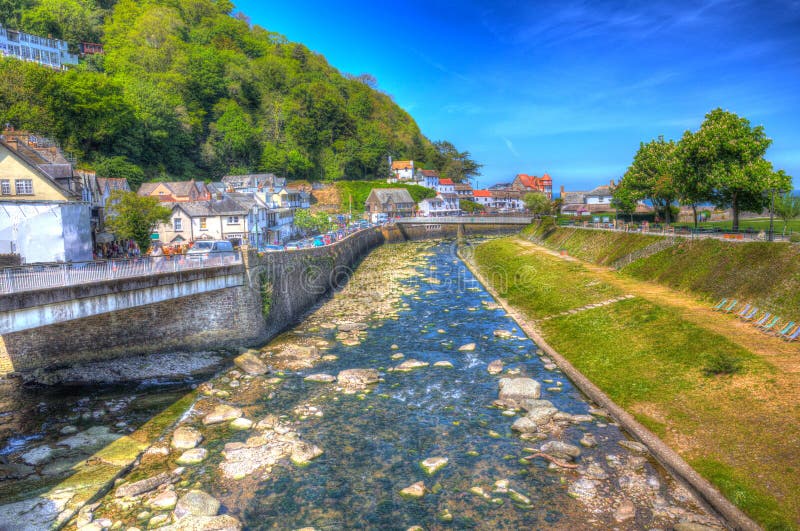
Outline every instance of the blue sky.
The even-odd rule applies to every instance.
[[[483,164],[480,187],[511,180],[516,173],[551,174],[555,188],[583,189],[621,177],[640,143],[659,136],[678,139],[686,129],[697,129],[707,111],[720,106],[764,126],[774,142],[767,157],[794,177],[800,187],[800,0],[653,2],[434,0],[400,2],[297,0],[291,2],[239,0],[236,7],[258,24],[325,55],[331,64],[345,73],[373,73],[382,89],[413,115],[427,138],[449,140]]]

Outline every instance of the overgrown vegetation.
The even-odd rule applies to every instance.
[[[324,57],[250,22],[227,0],[27,0],[18,3],[0,2],[0,23],[39,34],[68,39],[74,47],[80,41],[103,42],[106,55],[90,56],[70,72],[59,72],[15,59],[0,59],[0,122],[54,138],[85,165],[106,169],[110,163],[117,171],[139,167],[147,178],[215,178],[227,174],[267,171],[297,179],[369,179],[389,176],[388,157],[415,159],[419,165],[440,169],[458,180],[478,172],[480,165],[448,142],[431,142],[423,136],[413,118],[379,90],[374,76],[342,74],[328,64]],[[137,173],[132,184],[143,179]]]
[[[340,197],[340,207],[342,212],[348,212],[352,206],[352,213],[363,213],[366,200],[373,188],[402,188],[407,189],[416,203],[426,198],[430,198],[435,197],[436,192],[432,189],[417,185],[403,184],[398,183],[390,184],[385,182],[365,181],[338,181],[335,185]]]
[[[748,514],[768,529],[795,529],[800,512],[800,476],[794,468],[799,453],[794,441],[800,435],[794,398],[786,395],[794,384],[761,357],[701,323],[687,320],[682,307],[658,304],[639,297],[544,320],[539,319],[567,309],[576,309],[618,292],[587,268],[532,249],[516,238],[482,243],[475,251],[475,263],[500,294],[530,319],[537,319],[539,329],[548,342],[613,399],[658,434]],[[614,254],[609,249],[592,254],[600,257]],[[708,377],[708,372],[728,375],[722,378]],[[600,235],[595,231],[582,231],[594,238]]]

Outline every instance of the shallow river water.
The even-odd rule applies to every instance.
[[[200,423],[215,397],[203,397],[184,421],[203,431],[208,457],[200,464],[187,466],[176,488],[179,495],[190,487],[203,490],[222,502],[222,510],[252,529],[407,529],[415,525],[427,529],[670,529],[693,521],[714,527],[716,523],[691,495],[637,448],[619,444],[627,439],[613,421],[594,408],[499,307],[454,254],[452,243],[385,246],[374,251],[361,266],[387,276],[394,269],[406,268],[406,275],[385,279],[382,286],[361,285],[357,274],[345,290],[296,328],[262,349],[267,359],[293,343],[326,345],[312,362],[282,365],[279,356],[274,359],[275,374],[244,380],[237,373],[218,376],[210,386],[228,389],[221,401],[243,408],[246,417],[255,421],[274,414],[302,440],[319,447],[324,453],[303,467],[286,460],[236,479],[221,474],[225,444],[247,441],[254,433]],[[541,383],[541,399],[550,401],[560,413],[526,441],[510,428],[525,412],[494,406],[501,378],[529,377]],[[350,368],[375,368],[381,380],[361,391],[346,394],[336,384],[305,381],[308,374],[331,374]],[[369,304],[368,289],[393,291],[393,309],[367,319],[363,331],[341,334],[355,304]],[[140,506],[117,506],[109,494],[95,513],[128,526],[148,527]],[[131,477],[137,479],[176,467],[174,450],[169,456],[144,460]],[[567,444],[566,454],[549,451],[562,466],[543,458],[521,459],[555,440]],[[447,464],[430,475],[420,464],[431,457],[447,457]],[[419,499],[403,495],[400,490],[422,481],[426,492]],[[407,372],[390,370],[411,358],[430,364]],[[503,373],[492,375],[486,369],[493,360],[503,361]],[[435,362],[450,362],[453,367],[434,366]],[[458,350],[473,342],[475,350]],[[510,338],[494,332],[509,331]],[[262,388],[253,382],[263,378]]]

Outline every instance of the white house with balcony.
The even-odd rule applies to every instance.
[[[7,57],[11,57],[21,60],[33,62],[55,69],[64,69],[68,65],[78,64],[78,56],[69,52],[67,42],[62,40],[42,37],[11,29],[6,28],[0,25],[0,55]]]

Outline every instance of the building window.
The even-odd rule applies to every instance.
[[[15,181],[16,195],[33,195],[33,185],[31,179],[16,179]]]
[[[0,180],[0,194],[5,195],[11,195],[11,190],[10,181],[6,179],[2,180]]]
[[[177,217],[173,219],[173,225],[174,231],[182,231],[182,219]]]
[[[239,224],[239,217],[237,216],[229,216],[227,221],[228,225],[232,225]]]
[[[200,226],[200,230],[207,230],[207,218],[205,217],[201,217],[199,221]]]

